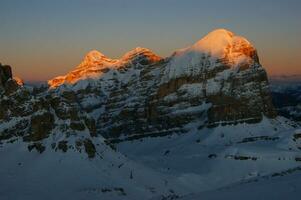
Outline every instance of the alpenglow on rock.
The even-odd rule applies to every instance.
[[[29,90],[24,87],[18,93],[14,93],[7,97],[18,101],[7,106],[0,113],[0,119],[10,120],[21,113],[23,118],[19,117],[11,128],[7,125],[7,129],[2,131],[8,134],[13,132],[18,135],[23,135],[27,141],[36,141],[57,132],[69,134],[80,132],[90,133],[88,137],[99,135],[110,138],[151,135],[164,135],[176,132],[183,132],[188,131],[191,123],[200,128],[245,122],[254,123],[261,121],[263,117],[274,118],[276,114],[272,104],[266,72],[260,64],[255,47],[244,38],[224,29],[219,29],[210,33],[202,39],[189,47],[177,51],[167,58],[162,58],[148,49],[139,47],[127,53],[119,59],[111,59],[94,50],[88,53],[80,65],[66,75],[58,77],[48,81],[49,90]],[[39,124],[39,118],[49,119],[43,124]],[[15,127],[29,127],[21,132]],[[8,101],[2,100],[2,105],[6,105]]]

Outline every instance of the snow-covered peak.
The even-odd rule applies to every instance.
[[[206,69],[212,69],[221,65],[227,66],[232,69],[243,68],[248,68],[258,61],[256,50],[248,40],[241,36],[234,35],[234,33],[224,29],[218,29],[211,32],[201,39],[194,44],[186,48],[177,51],[172,55],[169,63],[166,70],[167,79],[174,78],[178,77],[185,74],[187,75],[191,75],[191,73],[197,73]]]
[[[137,47],[129,51],[122,56],[122,58],[126,58],[136,54],[142,54],[147,52],[154,53],[149,49],[141,47]]]
[[[163,59],[152,52],[152,51],[146,48],[138,47],[128,52],[120,59],[111,59],[107,57],[103,54],[95,50],[90,51],[84,58],[82,62],[73,70],[64,76],[58,76],[53,79],[48,81],[50,88],[55,88],[65,83],[69,84],[73,84],[81,80],[98,78],[111,69],[117,69],[122,68],[128,65],[133,66],[139,65],[139,66],[151,64],[158,61]]]
[[[213,56],[216,57],[222,57],[228,46],[232,44],[232,41],[234,37],[234,33],[231,32],[224,29],[218,29],[213,31],[208,34],[203,38],[194,44],[191,48],[191,50],[192,50],[209,53]]]
[[[111,68],[114,68],[115,64],[119,61],[117,60],[111,59],[107,57],[103,54],[98,51],[94,50],[93,50],[86,54],[86,55],[81,63],[73,70],[66,75],[64,76],[59,76],[52,79],[48,81],[50,88],[55,88],[65,83],[70,84],[72,84],[80,80],[98,77],[106,71],[107,71]]]
[[[98,51],[97,50],[93,50],[89,52],[88,52],[85,57],[84,60],[93,62],[94,61],[98,61],[103,59],[107,57],[106,56]]]
[[[98,66],[102,66],[106,67],[108,64],[117,62],[118,60],[111,59],[107,57],[103,54],[96,50],[91,50],[93,51],[88,52],[84,58],[82,62],[77,68],[88,68]]]
[[[225,29],[217,29],[209,33],[204,37],[191,46],[187,48],[177,51],[176,50],[176,54],[180,54],[192,52],[211,55],[209,56],[220,59],[221,58],[225,58],[226,54],[228,56],[233,52],[231,51],[234,47],[236,51],[239,46],[245,46],[243,47],[254,49],[251,43],[246,39],[244,37],[235,35],[234,33]]]
[[[123,61],[134,61],[138,59],[145,58],[149,60],[150,61],[157,61],[163,59],[154,53],[149,49],[140,47],[137,47],[132,50],[124,54],[121,59]]]

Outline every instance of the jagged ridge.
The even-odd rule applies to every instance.
[[[74,70],[70,72],[65,76],[60,76],[48,81],[51,88],[55,88],[63,84],[73,84],[81,80],[92,78],[93,79],[98,78],[104,73],[112,69],[116,69],[121,68],[130,63],[135,63],[139,62],[141,65],[146,64],[150,62],[156,62],[162,59],[148,49],[138,47],[127,53],[119,60],[115,59],[111,59],[105,56],[101,53],[95,50],[90,51],[84,58],[81,64],[74,69]]]

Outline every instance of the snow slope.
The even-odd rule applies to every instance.
[[[243,199],[248,200],[260,199],[264,199],[283,200],[283,199],[298,200],[300,199],[301,181],[301,167],[292,169],[292,174],[288,173],[284,175],[275,177],[269,177],[261,180],[248,183],[237,184],[216,190],[209,191],[191,195],[185,196],[178,199],[185,200],[199,200],[200,198],[208,200],[216,200],[223,199],[240,200],[243,196]]]
[[[18,140],[11,143],[2,144],[0,148],[1,165],[0,172],[1,177],[0,184],[0,200],[8,200],[12,199],[16,200],[49,199],[65,199],[67,198],[76,199],[139,199],[150,198],[156,194],[169,194],[171,190],[181,191],[181,184],[176,180],[172,180],[169,176],[151,169],[147,167],[131,161],[121,154],[113,150],[103,143],[97,138],[98,142],[97,147],[97,156],[93,159],[89,159],[86,154],[71,150],[64,152],[47,149],[41,154],[35,151],[29,152],[24,142]],[[54,138],[44,141],[44,143],[53,142]],[[170,180],[172,184],[166,185],[165,180]]]
[[[63,199],[67,198],[76,199],[161,199],[170,198],[197,199],[201,196],[220,200],[224,195],[238,199],[237,191],[247,191],[243,195],[250,199],[255,196],[254,191],[259,191],[266,198],[275,197],[271,186],[279,187],[284,183],[283,194],[280,189],[277,194],[286,195],[286,189],[293,190],[292,197],[301,193],[298,189],[300,181],[300,174],[297,169],[301,164],[301,131],[297,125],[283,118],[279,118],[272,120],[265,118],[261,123],[220,126],[210,129],[200,129],[191,122],[186,128],[191,130],[187,133],[181,133],[169,135],[162,137],[146,137],[116,142],[105,140],[101,136],[90,138],[96,146],[96,156],[91,160],[86,154],[71,147],[65,152],[59,149],[50,148],[51,144],[62,139],[56,135],[42,141],[47,150],[39,154],[34,148],[30,153],[27,144],[20,139],[13,139],[1,143],[0,148],[1,165],[0,170],[0,199],[6,200],[13,199]],[[65,138],[70,145],[82,136],[74,135]],[[113,149],[109,146],[115,146],[117,150]]]
[[[228,195],[238,198],[242,193],[238,192],[241,187],[251,191],[256,191],[256,184],[248,184],[240,186],[241,184],[258,179],[259,184],[268,177],[285,171],[300,167],[301,163],[297,161],[301,156],[300,141],[294,141],[295,128],[287,126],[284,118],[279,118],[273,121],[265,120],[259,124],[242,124],[234,126],[222,126],[209,130],[193,130],[189,133],[158,138],[144,138],[139,140],[117,143],[117,149],[121,152],[137,162],[141,163],[161,172],[174,177],[188,187],[195,191],[199,191],[195,195],[189,196],[183,199],[198,199],[207,195],[209,200],[213,195],[217,200],[223,198],[224,193],[218,189],[230,187]],[[261,187],[267,187],[266,192],[263,188],[258,191],[264,193],[264,197],[275,197],[269,185],[263,182]],[[243,193],[243,195],[252,199],[252,193]],[[300,175],[296,177],[295,184],[301,182]],[[273,179],[269,182],[279,186],[279,183]],[[293,190],[296,192],[290,195],[300,195],[301,191]],[[187,196],[177,192],[178,198]]]

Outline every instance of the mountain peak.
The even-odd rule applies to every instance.
[[[115,59],[111,59],[107,57],[103,54],[96,50],[92,50],[86,54],[82,62],[73,70],[64,76],[59,76],[52,79],[48,81],[50,88],[55,88],[65,83],[72,84],[80,80],[91,78],[95,78],[99,77],[110,69],[117,69],[122,66],[126,63],[130,63],[134,65],[141,64],[138,66],[151,64],[158,61],[163,59],[152,52],[152,51],[146,48],[138,47],[128,52],[119,60]]]
[[[209,33],[204,37],[193,45],[191,49],[195,51],[200,51],[202,52],[211,54],[211,56],[219,58],[223,58],[230,48],[231,48],[237,45],[243,45],[247,46],[252,47],[252,46],[249,41],[248,41],[243,37],[235,35],[234,33],[225,29],[217,29]]]
[[[236,72],[236,69],[247,69],[253,66],[257,66],[260,64],[258,58],[256,50],[248,40],[241,36],[236,35],[232,32],[225,29],[218,29],[209,33],[204,37],[195,43],[191,46],[177,51],[173,54],[165,72],[167,79],[174,78],[182,75],[200,71],[207,69],[212,68],[223,66],[227,68],[234,69]]]
[[[59,76],[52,79],[48,81],[48,86],[49,84],[50,88],[55,88],[65,83],[71,83],[71,84],[83,79],[92,78],[96,77],[103,73],[103,72],[107,70],[119,60],[116,60],[108,58],[103,54],[96,50],[92,50],[86,54],[82,62],[73,70],[66,75],[64,76]]]
[[[88,52],[85,57],[85,60],[96,61],[94,60],[99,60],[103,58],[106,58],[106,56],[100,52],[96,50],[92,50]]]
[[[221,29],[216,29],[208,33],[205,37],[220,37],[224,36],[222,37],[226,36],[233,37],[235,34],[233,32],[226,29],[220,28]]]
[[[151,50],[143,47],[137,47],[133,49],[126,53],[126,54],[131,53],[137,52],[135,53],[142,52],[151,52]]]
[[[155,55],[155,53],[154,53],[149,49],[141,47],[137,47],[129,51],[122,56],[122,60],[124,60],[130,57],[132,57],[138,55],[151,55],[149,54]]]
[[[81,65],[79,66],[83,65],[98,64],[101,62],[109,62],[113,60],[107,57],[103,54],[100,52],[96,50],[92,50],[86,54]]]
[[[146,61],[146,60],[150,62],[155,62],[161,60],[162,58],[154,53],[149,49],[140,47],[137,47],[132,50],[128,52],[122,56],[121,60],[126,61],[131,61],[133,62],[138,61],[138,62],[143,60]]]

